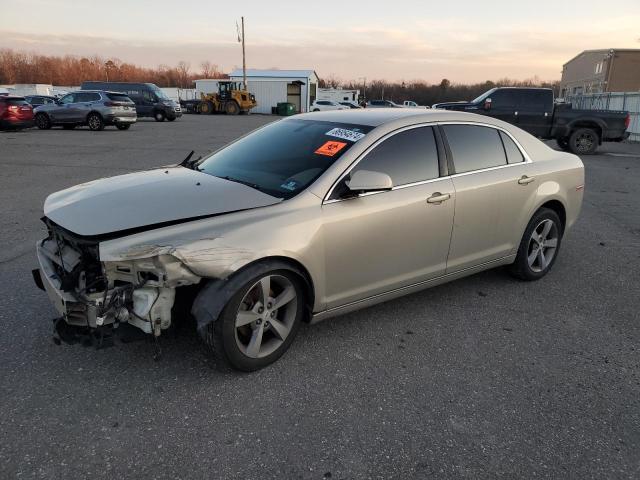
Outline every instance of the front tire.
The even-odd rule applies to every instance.
[[[588,155],[592,154],[597,150],[599,143],[599,136],[597,132],[590,128],[580,128],[571,133],[569,140],[569,147],[571,152],[577,155]]]
[[[52,125],[52,124],[48,116],[44,113],[38,113],[35,117],[35,123],[38,128],[43,130],[50,129]]]
[[[159,122],[163,122],[165,120],[165,116],[164,112],[160,111],[156,111],[154,114],[154,117],[155,121]]]
[[[564,226],[555,211],[545,208],[541,208],[534,214],[526,228],[520,243],[515,261],[510,267],[510,273],[517,278],[527,281],[539,280],[549,272],[556,260],[560,248]]]
[[[264,273],[257,274],[242,286],[230,299],[218,317],[207,325],[202,333],[204,342],[213,353],[219,365],[228,366],[241,371],[254,371],[265,367],[274,362],[283,355],[295,338],[304,314],[305,303],[303,286],[298,276],[290,270],[275,270]]]
[[[104,122],[102,118],[99,114],[95,113],[92,113],[88,115],[87,119],[87,123],[91,131],[99,131],[103,130],[105,126]]]

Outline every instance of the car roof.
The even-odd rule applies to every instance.
[[[494,123],[491,117],[475,115],[470,113],[450,111],[450,110],[427,109],[423,110],[417,109],[391,108],[373,108],[371,109],[355,109],[328,111],[307,113],[289,117],[291,119],[313,120],[364,125],[376,127],[397,120],[406,119],[411,121],[408,123],[419,122],[456,121],[470,121],[490,123]]]

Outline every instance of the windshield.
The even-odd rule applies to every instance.
[[[204,158],[195,168],[207,174],[249,185],[263,192],[278,198],[288,199],[302,191],[322,174],[356,142],[374,127],[368,126],[319,121],[285,120],[272,123],[252,133],[238,141]]]
[[[155,85],[152,85],[151,88],[152,90],[155,94],[160,100],[170,100],[170,99],[160,88]]]
[[[496,89],[497,88],[494,88],[482,94],[478,97],[471,101],[470,103],[480,103],[485,100],[485,98],[489,97]]]

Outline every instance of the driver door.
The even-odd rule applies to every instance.
[[[351,171],[366,170],[386,173],[392,178],[393,190],[366,194],[350,198],[343,196],[347,190],[344,179],[338,183],[322,208],[325,245],[327,308],[332,308],[444,275],[453,223],[455,193],[451,178],[439,178],[438,149],[432,127],[422,127],[401,131],[386,139],[373,148]],[[433,202],[428,199],[437,196],[446,198],[440,202]]]
[[[74,93],[70,93],[62,97],[59,102],[60,104],[58,108],[51,112],[51,116],[55,121],[64,122],[71,122],[76,115],[78,108],[76,101],[76,96],[80,93],[78,92]]]

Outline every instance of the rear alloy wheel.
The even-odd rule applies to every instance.
[[[593,154],[599,146],[599,137],[596,131],[590,128],[580,128],[571,133],[569,140],[569,147],[572,153],[579,155],[581,154],[586,155]]]
[[[550,270],[556,259],[561,243],[563,229],[562,224],[557,214],[552,210],[545,208],[541,208],[530,221],[521,241],[515,261],[510,268],[513,275],[523,280],[536,280],[541,278]]]
[[[238,104],[234,101],[231,101],[227,103],[226,102],[225,109],[226,114],[231,115],[235,115],[239,114],[240,110],[240,108]]]
[[[42,113],[38,113],[35,117],[35,123],[38,128],[43,130],[50,129],[52,125],[50,120],[48,116],[46,114]]]
[[[87,118],[87,123],[91,131],[99,131],[103,130],[105,126],[102,118],[99,114],[95,113],[91,113]]]
[[[115,125],[117,129],[122,130],[128,130],[131,126],[131,124],[128,124],[118,123]]]
[[[154,114],[154,119],[158,122],[162,122],[165,120],[165,116],[164,112],[160,111],[156,111]]]
[[[277,270],[259,275],[244,285],[229,301],[218,318],[209,324],[204,335],[205,342],[213,351],[218,361],[239,370],[250,371],[262,368],[276,361],[289,347],[297,332],[304,314],[304,293],[300,282],[296,275],[287,270]]]

